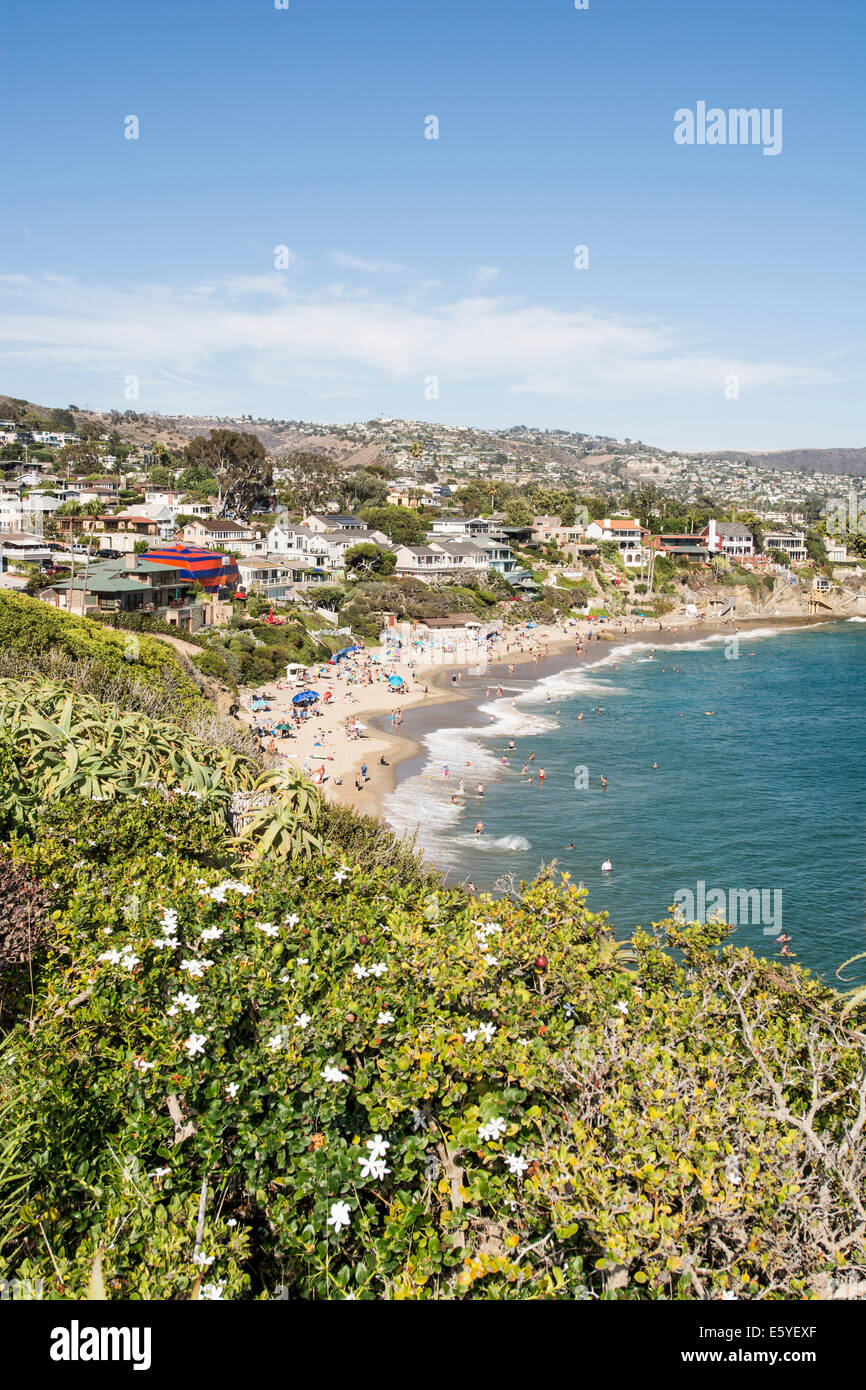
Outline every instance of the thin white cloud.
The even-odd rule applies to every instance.
[[[500,268],[493,266],[483,265],[476,268],[476,281],[479,285],[483,286],[491,283],[499,277],[500,273]]]
[[[366,259],[351,253],[340,251],[335,251],[331,253],[331,261],[339,267],[361,271],[367,273],[398,273],[406,271],[407,267],[401,263],[386,259]]]
[[[244,383],[329,378],[336,389],[369,382],[422,380],[432,372],[444,383],[492,383],[505,392],[587,400],[721,393],[725,377],[737,376],[741,392],[770,386],[826,384],[837,378],[824,366],[713,355],[690,341],[682,331],[658,321],[605,314],[595,309],[570,310],[486,295],[419,300],[333,286],[301,294],[285,272],[267,276],[234,277],[176,289],[165,285],[132,285],[124,288],[81,284],[56,276],[0,276],[0,354],[112,375],[168,373],[213,385],[229,378],[234,399],[243,393]]]

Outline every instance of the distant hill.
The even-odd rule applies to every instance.
[[[441,436],[442,425],[393,419],[374,422],[378,437],[363,444],[345,437],[345,427],[325,423],[230,417],[170,417],[142,412],[92,412],[70,407],[77,427],[84,421],[102,422],[106,431],[116,427],[129,442],[141,446],[160,444],[177,451],[194,438],[220,427],[255,433],[272,456],[300,449],[321,452],[350,469],[374,462],[384,444],[409,431],[421,438]],[[516,461],[537,459],[541,450],[546,461],[568,467],[580,462],[603,471],[621,455],[628,455],[634,447],[661,455],[684,452],[564,430],[545,430],[515,426],[496,430],[469,429],[461,431],[462,444],[494,456],[498,451]],[[799,450],[758,452],[712,451],[683,455],[699,459],[746,463],[775,471],[791,470],[866,476],[866,448],[811,448]],[[38,405],[0,394],[0,418],[8,418],[18,411],[34,428],[49,427],[52,407]]]
[[[866,477],[866,448],[811,448],[798,450],[751,453],[728,452],[705,454],[700,457],[731,461],[744,461],[759,467],[780,471],[816,471],[827,474],[852,474]]]

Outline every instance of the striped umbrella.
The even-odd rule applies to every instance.
[[[148,562],[178,569],[184,572],[208,591],[215,591],[224,586],[237,585],[239,578],[237,564],[232,556],[198,547],[176,544],[146,552],[141,558]]]

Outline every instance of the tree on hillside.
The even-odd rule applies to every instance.
[[[306,514],[315,510],[341,492],[342,466],[324,454],[312,451],[296,450],[276,460],[276,465],[288,475],[288,489],[279,494],[281,502]]]
[[[215,514],[220,517],[230,511],[246,515],[257,505],[268,502],[273,484],[272,467],[263,444],[254,434],[225,429],[211,429],[207,438],[201,436],[192,440],[184,449],[184,456],[189,466],[202,468],[217,480],[217,504]]]
[[[419,516],[416,510],[407,507],[391,506],[365,507],[359,515],[370,526],[383,532],[395,544],[417,545],[423,543],[426,538],[428,523],[426,519]]]
[[[92,439],[64,446],[59,452],[58,461],[75,469],[84,470],[102,469],[104,462],[98,443]]]
[[[388,487],[381,477],[365,469],[359,469],[346,478],[343,491],[348,504],[380,506],[385,503],[388,492]]]
[[[347,577],[360,580],[378,576],[384,577],[393,573],[396,565],[396,558],[393,552],[384,550],[369,542],[362,542],[347,549],[344,561],[344,565]]]

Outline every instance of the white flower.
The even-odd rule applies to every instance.
[[[730,1290],[728,1291],[723,1291],[720,1297],[722,1301],[733,1301],[737,1300],[737,1295],[735,1291]]]
[[[359,979],[366,978],[370,973],[368,968],[358,963],[356,963],[353,967],[352,973]]]
[[[388,972],[388,967],[386,963],[382,962],[378,962],[369,967],[369,973],[377,977],[377,978]]]
[[[237,1219],[232,1217],[233,1218],[228,1218],[226,1223],[228,1227],[232,1228],[237,1227],[238,1223]]]
[[[311,1021],[311,1016],[305,1012],[303,1012],[295,1017],[295,1026],[305,1030]]]
[[[381,1179],[392,1170],[385,1166],[384,1160],[366,1156],[359,1155],[358,1159],[361,1169],[361,1175],[363,1178],[372,1177],[377,1179]]]
[[[114,964],[118,964],[121,960],[122,956],[120,950],[112,949],[101,954],[98,958],[98,960]]]
[[[179,1010],[177,1005],[173,1005],[166,1010],[168,1016],[173,1017],[178,1014]]]
[[[205,1268],[209,1267],[215,1261],[216,1257],[213,1255],[206,1255],[202,1252],[198,1252],[193,1254],[193,1261],[195,1264]]]
[[[204,959],[189,959],[181,962],[180,968],[185,971],[193,978],[200,978],[204,973],[205,969],[212,965],[212,961]]]
[[[489,1042],[493,1040],[496,1031],[495,1026],[491,1023],[488,1022],[481,1025],[478,1032],[483,1035],[486,1041]]]
[[[339,1233],[342,1227],[349,1225],[351,1220],[350,1210],[348,1204],[343,1201],[339,1201],[332,1204],[330,1210],[330,1214],[327,1220],[327,1224],[333,1226],[335,1234]]]
[[[617,1002],[615,1007],[624,1015],[628,1015],[628,1005],[623,999]]]
[[[179,944],[178,939],[166,936],[167,937],[154,939],[152,944],[158,948],[176,949]]]
[[[394,1015],[388,1011],[381,1011],[377,1017],[377,1025],[385,1025],[394,1022]]]
[[[175,935],[178,927],[178,914],[176,910],[168,908],[164,908],[162,914],[161,923],[163,927],[167,929],[168,934]]]
[[[381,1133],[376,1133],[372,1140],[366,1140],[366,1146],[370,1151],[370,1155],[373,1160],[384,1159],[388,1150],[391,1146],[389,1142],[384,1140]]]
[[[288,927],[294,927],[300,922],[300,918],[298,914],[292,913],[285,919],[283,924]]]
[[[298,957],[296,963],[299,965],[305,965],[309,964],[309,958],[302,958]]]
[[[340,884],[348,877],[348,871],[343,865],[341,868],[333,873],[332,877],[334,881]]]
[[[467,1027],[462,1036],[467,1043],[472,1043],[478,1038],[478,1030]]]
[[[482,1141],[491,1142],[495,1142],[504,1134],[507,1127],[506,1122],[502,1117],[498,1117],[479,1128],[479,1137]]]
[[[171,1170],[169,1167],[159,1167],[154,1170],[151,1176],[158,1179],[168,1175]]]
[[[226,1092],[231,1099],[234,1099],[240,1090],[239,1084],[235,1082],[231,1082],[225,1085]]]
[[[186,1049],[190,1059],[194,1058],[196,1055],[204,1053],[204,1047],[206,1040],[206,1035],[199,1034],[192,1032],[183,1045]]]
[[[332,1066],[326,1066],[322,1072],[322,1076],[325,1081],[332,1083],[339,1083],[349,1080],[348,1075],[344,1073],[337,1068]]]
[[[207,1300],[223,1300],[223,1290],[225,1286],[225,1281],[218,1282],[209,1282],[202,1285],[199,1295],[200,1299]]]
[[[270,923],[256,923],[256,928],[269,937],[277,937],[279,928]]]
[[[157,1064],[154,1062],[149,1062],[143,1059],[135,1058],[132,1064],[141,1074],[145,1074],[148,1070],[153,1068]]]
[[[191,1013],[195,1013],[200,1006],[198,996],[181,991],[173,997],[174,1004],[181,1007]]]
[[[735,1156],[731,1156],[727,1160],[724,1167],[724,1174],[728,1181],[733,1185],[740,1185],[742,1181],[742,1177],[739,1168],[738,1160]]]
[[[133,969],[135,965],[139,963],[139,959],[132,950],[127,950],[123,955],[120,962],[123,967],[128,970]]]
[[[212,926],[203,930],[200,934],[200,940],[204,942],[218,939],[224,934],[223,930],[215,926]]]
[[[485,962],[489,964],[494,966],[498,964],[500,958],[491,954],[485,954],[484,958]]]
[[[270,1050],[275,1051],[280,1050],[283,1045],[283,1037],[281,1032],[277,1031],[269,1038],[267,1044]]]
[[[510,1173],[520,1178],[529,1166],[528,1162],[522,1155],[505,1154],[505,1161]]]

